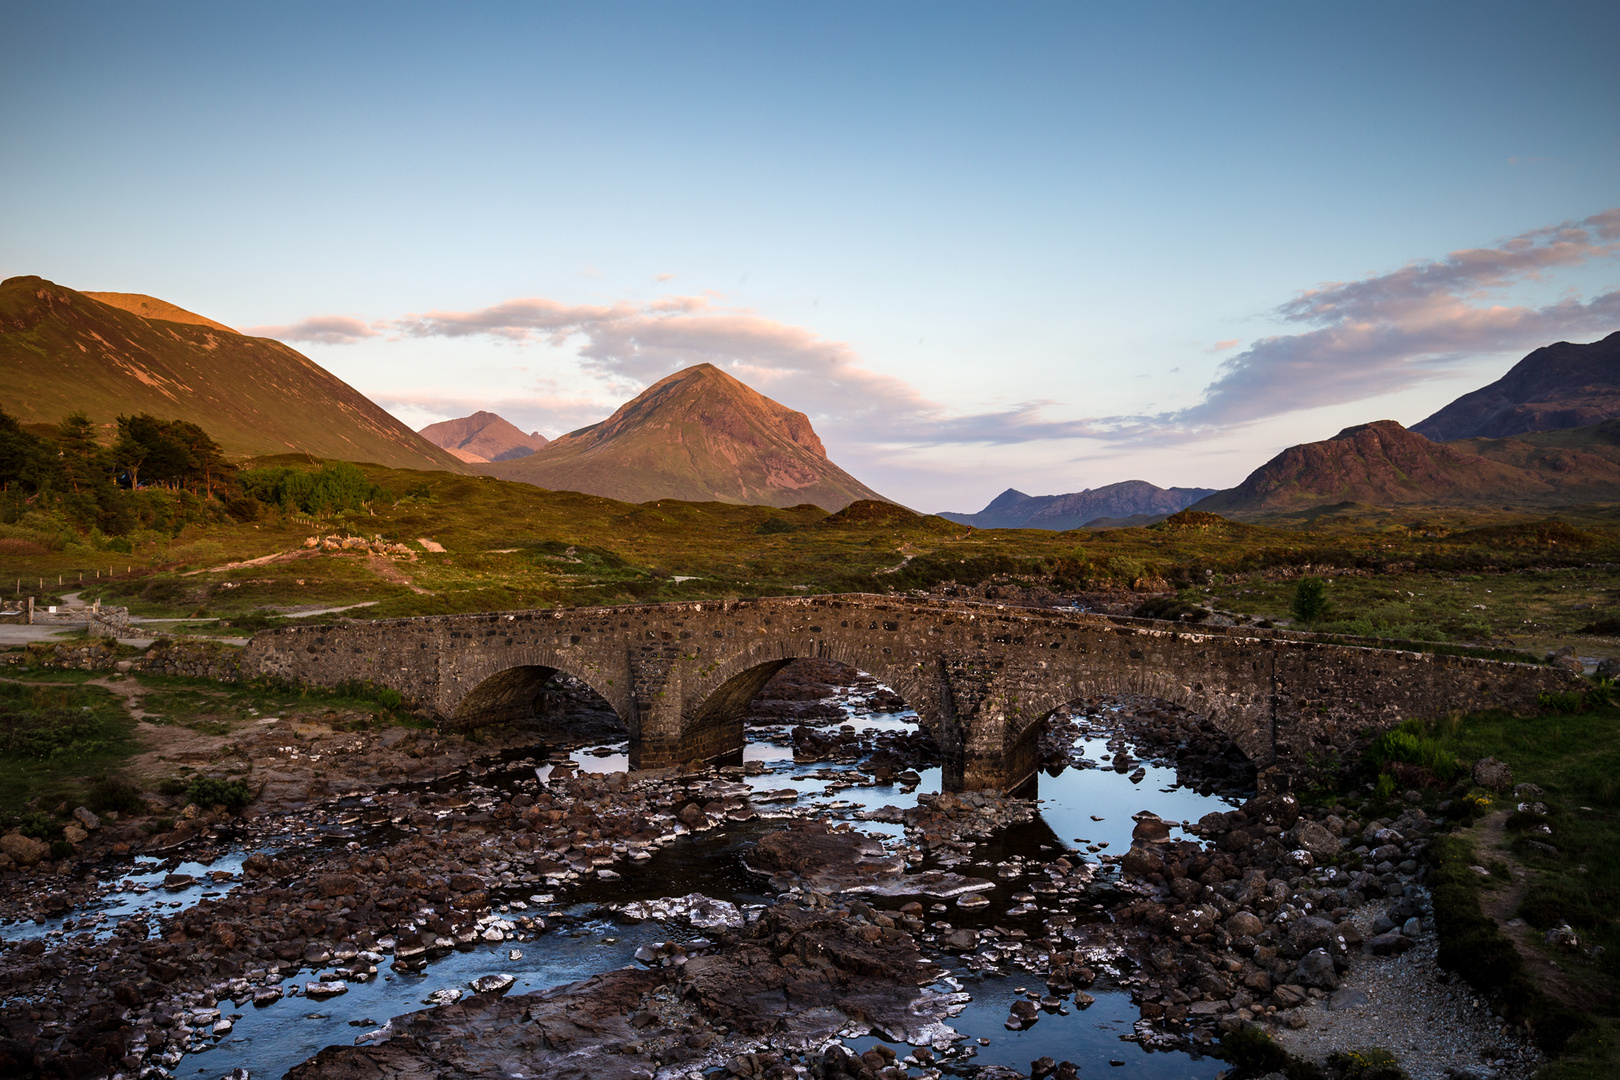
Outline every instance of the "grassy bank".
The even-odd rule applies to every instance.
[[[1466,823],[1433,845],[1431,880],[1441,962],[1489,995],[1509,1020],[1526,1024],[1554,1061],[1539,1074],[1545,1080],[1595,1080],[1620,1075],[1620,710],[1609,687],[1598,684],[1579,701],[1561,696],[1536,716],[1518,717],[1500,711],[1461,715],[1428,726],[1420,737],[1421,755],[1433,765],[1454,757],[1464,763],[1492,757],[1510,764],[1516,784],[1536,785],[1519,796],[1475,787],[1465,770],[1447,809]],[[1418,775],[1405,764],[1392,766],[1410,783]]]

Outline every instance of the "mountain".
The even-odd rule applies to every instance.
[[[1332,439],[1290,447],[1250,474],[1241,484],[1197,502],[1193,509],[1218,513],[1298,509],[1321,503],[1357,502],[1379,506],[1500,504],[1504,502],[1541,504],[1620,499],[1620,431],[1611,444],[1608,423],[1574,431],[1527,436],[1516,439],[1438,443],[1386,419],[1345,429]]]
[[[474,466],[480,472],[556,490],[571,490],[632,502],[672,499],[789,506],[810,503],[834,512],[861,498],[888,501],[831,462],[806,416],[760,394],[710,364],[700,364],[666,377],[621,407],[603,422],[562,435],[528,457]]]
[[[1437,442],[1479,437],[1498,438],[1533,432],[1586,426],[1620,416],[1620,330],[1590,344],[1555,343],[1532,351],[1497,381],[1464,395],[1412,427],[1412,431]]]
[[[976,514],[942,513],[937,516],[980,528],[1031,528],[1061,530],[1077,528],[1099,519],[1150,519],[1175,513],[1214,493],[1214,489],[1186,488],[1163,489],[1139,479],[1063,495],[1031,496],[1010,488]]]
[[[294,452],[401,468],[469,471],[465,465],[421,437],[345,383],[281,342],[239,334],[213,321],[141,294],[104,293],[94,297],[32,275],[0,281],[0,405],[24,423],[55,423],[71,412],[83,411],[105,429],[118,415],[145,412],[164,419],[183,419],[200,425],[233,457]]]
[[[530,455],[547,444],[548,440],[536,432],[525,434],[517,427],[496,414],[479,410],[470,416],[429,425],[417,432],[424,438],[465,462],[474,463],[509,460]]]
[[[108,305],[146,318],[204,326],[231,333],[238,333],[234,329],[225,325],[157,298],[138,293],[88,292],[81,294]]]

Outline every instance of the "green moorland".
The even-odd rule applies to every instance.
[[[1287,622],[1298,577],[1311,574],[1325,581],[1329,608],[1309,626],[1326,632],[1535,650],[1571,643],[1588,656],[1620,651],[1612,613],[1620,604],[1620,507],[1569,507],[1555,513],[1445,509],[1390,512],[1351,505],[1283,524],[1244,523],[1190,511],[1148,527],[1074,531],[978,530],[885,504],[857,503],[834,515],[809,505],[789,509],[667,500],[636,505],[483,477],[363,466],[317,468],[301,456],[251,461],[228,498],[113,539],[81,530],[61,511],[14,512],[0,526],[5,576],[0,596],[81,592],[150,616],[225,619],[238,625],[198,624],[238,636],[274,623],[274,608],[367,604],[371,616],[855,591],[911,593],[948,585],[1045,588],[1064,595],[1100,590],[1177,591],[1189,616],[1194,606],[1257,622]],[[402,545],[408,553],[306,550],[306,538],[336,534]],[[313,477],[347,468],[361,479],[338,498],[323,496]]]

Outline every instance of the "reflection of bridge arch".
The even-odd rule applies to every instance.
[[[749,705],[772,677],[795,659],[830,660],[869,674],[901,696],[944,748],[949,746],[957,732],[940,730],[947,725],[939,724],[938,691],[916,667],[895,664],[876,649],[853,647],[843,641],[806,646],[797,637],[770,641],[753,641],[727,656],[717,658],[684,690],[681,723],[682,743],[695,749],[695,756],[711,759],[730,758],[741,752],[745,739],[744,722]]]
[[[1579,677],[1556,668],[1313,642],[1300,634],[1245,628],[1203,627],[969,602],[849,595],[462,615],[281,628],[256,634],[241,657],[241,671],[328,686],[360,678],[397,690],[442,724],[467,725],[516,715],[531,705],[549,669],[575,675],[611,704],[631,733],[631,766],[643,768],[725,757],[741,747],[741,713],[766,680],[793,657],[831,659],[869,672],[905,697],[944,749],[946,788],[1014,788],[1035,773],[1040,722],[1057,707],[1084,697],[1135,694],[1176,702],[1210,719],[1262,769],[1290,770],[1348,749],[1357,739],[1411,717],[1436,717],[1453,709],[1534,707],[1537,694],[1579,686]]]

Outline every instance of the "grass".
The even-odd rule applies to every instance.
[[[0,680],[0,828],[9,828],[30,813],[82,798],[91,774],[117,768],[134,748],[134,722],[120,698],[101,687],[41,685],[24,681]]]
[[[222,683],[190,677],[140,673],[134,676],[143,687],[142,704],[150,722],[172,724],[210,735],[224,735],[267,717],[321,719],[341,730],[373,729],[391,725],[422,726],[404,711],[404,702],[395,691],[355,682],[335,689],[286,685],[266,679],[239,683]]]

